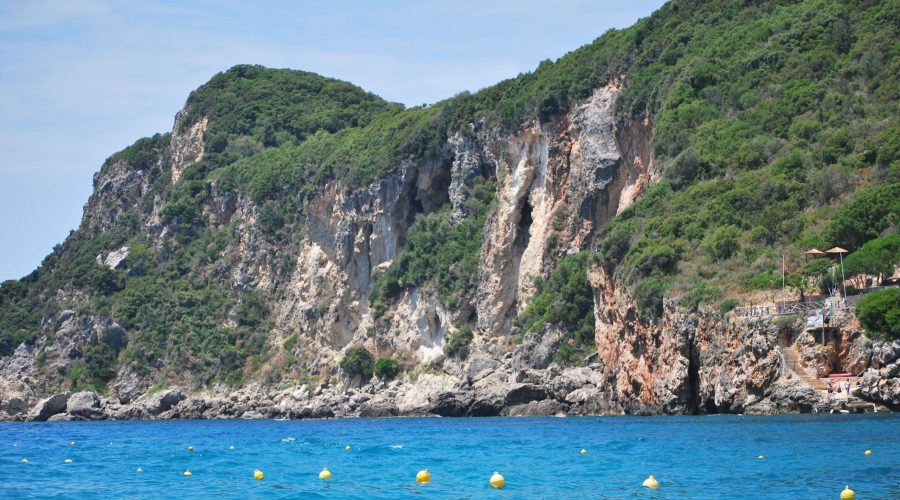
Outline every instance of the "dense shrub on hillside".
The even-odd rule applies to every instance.
[[[561,345],[558,361],[568,364],[576,364],[582,355],[594,349],[594,315],[593,292],[587,277],[588,252],[567,255],[559,261],[546,280],[537,280],[538,289],[529,301],[528,306],[517,319],[524,331],[541,333],[546,325],[562,329],[565,334],[564,339],[573,339],[572,345],[565,341]]]
[[[351,85],[304,72],[238,66],[219,75],[193,93],[180,123],[186,128],[202,116],[209,118],[203,159],[186,167],[178,183],[172,183],[169,133],[141,140],[106,162],[124,161],[148,176],[150,192],[109,231],[92,231],[87,224],[59,244],[36,271],[18,282],[0,284],[0,356],[38,338],[59,314],[58,293],[88,297],[83,312],[108,316],[129,329],[127,360],[139,369],[198,374],[197,383],[240,382],[266,359],[267,296],[242,296],[228,278],[236,263],[222,253],[235,234],[231,228],[211,228],[204,216],[212,191],[235,191],[254,202],[263,239],[278,245],[285,274],[303,231],[303,204],[331,180],[353,190],[398,171],[405,161],[422,162],[435,158],[451,135],[501,137],[539,119],[546,125],[610,80],[622,83],[616,110],[619,125],[652,124],[652,162],[664,177],[588,242],[598,262],[635,296],[642,321],[660,316],[665,294],[680,295],[685,306],[714,301],[714,287],[730,297],[745,290],[779,288],[781,256],[785,255],[791,286],[806,293],[810,277],[796,275],[806,247],[839,245],[854,251],[891,232],[898,223],[900,63],[897,2],[820,0],[797,2],[672,1],[631,28],[612,31],[559,59],[475,93],[465,92],[431,106],[404,110]],[[490,172],[475,187],[470,215],[460,224],[451,224],[449,207],[423,207],[390,268],[376,280],[370,300],[377,314],[408,287],[432,287],[448,307],[472,302],[477,283],[482,232],[493,195]],[[577,349],[589,347],[582,311],[584,284],[565,258],[543,285],[527,318],[530,325],[552,320],[582,339],[561,349],[565,358],[577,359]],[[96,256],[127,244],[133,249],[125,272],[96,265]],[[163,222],[176,238],[151,239],[141,223],[161,204]],[[851,271],[870,263],[893,247],[883,246],[847,258]],[[463,329],[448,342],[465,352]],[[579,293],[567,293],[569,280],[581,287]]]
[[[362,345],[355,345],[349,349],[339,363],[340,367],[346,372],[348,376],[353,377],[360,376],[363,380],[367,380],[373,377],[375,360],[373,355]]]
[[[469,353],[469,348],[474,336],[473,330],[471,325],[464,325],[457,331],[450,334],[450,338],[445,344],[443,350],[445,355],[452,358],[465,359]]]
[[[844,260],[845,275],[849,277],[861,274],[880,275],[891,275],[896,267],[900,264],[900,234],[894,234],[875,239],[866,243],[858,250],[847,256]]]
[[[699,305],[709,304],[718,299],[722,293],[719,287],[702,283],[698,283],[691,288],[688,292],[681,297],[678,303],[678,307],[688,310],[696,310]]]
[[[664,303],[664,294],[669,285],[667,280],[655,278],[651,278],[641,282],[633,291],[633,296],[639,312],[640,318],[647,322],[655,321],[661,317],[663,313]]]
[[[866,242],[879,236],[881,232],[890,227],[896,227],[900,222],[900,183],[895,183],[869,188],[859,192],[845,205],[836,213],[828,228],[828,238],[835,244],[843,246],[850,250],[857,249]]]
[[[321,130],[333,133],[341,129],[365,125],[379,114],[399,111],[403,106],[390,103],[349,83],[302,71],[273,69],[250,65],[239,65],[216,75],[208,82],[191,93],[187,101],[187,113],[181,121],[183,128],[203,117],[209,118],[207,150],[213,154],[223,151],[230,137],[253,136],[265,146],[273,146],[292,141],[301,141]],[[216,146],[222,139],[226,144]]]
[[[374,375],[380,379],[385,380],[391,380],[399,373],[400,367],[396,360],[390,357],[380,357],[375,361],[374,368]]]
[[[860,300],[856,308],[856,315],[869,335],[875,337],[882,337],[888,339],[900,339],[900,288],[890,288],[867,295]]]
[[[740,229],[733,225],[724,225],[708,233],[702,244],[702,248],[711,255],[713,259],[717,261],[727,259],[737,252],[739,245],[738,238],[741,233]]]
[[[451,220],[451,209],[448,203],[433,213],[419,215],[408,231],[404,248],[384,273],[376,278],[369,299],[376,314],[380,314],[390,299],[396,298],[403,289],[414,286],[435,288],[441,301],[450,307],[455,307],[473,296],[479,279],[479,253],[481,249],[484,222],[490,208],[494,194],[494,185],[478,177],[472,187],[468,210],[468,216],[455,225]]]

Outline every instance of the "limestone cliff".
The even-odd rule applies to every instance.
[[[207,226],[232,228],[217,265],[223,281],[236,293],[249,289],[261,290],[271,301],[270,348],[296,360],[272,372],[244,411],[214,402],[230,393],[223,385],[185,400],[171,416],[256,415],[316,416],[426,414],[467,415],[579,413],[678,413],[750,411],[769,396],[782,371],[772,324],[731,324],[712,314],[681,314],[670,307],[661,321],[649,325],[639,321],[632,299],[597,265],[588,273],[594,292],[597,358],[579,372],[568,371],[552,362],[559,341],[529,337],[520,345],[510,344],[515,319],[535,291],[534,277],[546,277],[559,256],[591,248],[600,227],[630,205],[659,175],[648,152],[653,120],[619,121],[614,112],[623,84],[616,79],[549,123],[534,123],[510,136],[478,129],[471,137],[450,136],[436,155],[402,162],[395,173],[362,189],[348,189],[335,180],[324,186],[301,208],[303,227],[295,244],[281,247],[265,238],[260,228],[260,207],[246,195],[210,184],[200,215]],[[408,288],[377,318],[368,304],[375,274],[396,259],[415,215],[450,203],[455,218],[466,218],[467,187],[477,177],[497,178],[495,201],[484,228],[478,286],[472,302],[446,307],[431,288]],[[153,177],[176,183],[186,167],[201,159],[207,118],[183,125],[180,114],[170,139],[158,140],[159,160],[141,169],[121,160],[110,163],[95,177],[95,192],[85,210],[85,225],[93,231],[111,230],[131,207],[141,207],[139,225],[158,249],[172,244],[178,221],[161,216],[160,185]],[[48,319],[47,329],[55,340],[22,347],[2,361],[6,417],[22,416],[35,399],[66,388],[66,374],[90,345],[123,341],[129,334],[111,319],[76,312],[86,304],[65,295],[59,303],[73,308]],[[141,397],[154,379],[122,364],[94,418],[156,417],[164,412]],[[343,377],[337,363],[348,346],[362,344],[376,354],[393,356],[412,370],[388,388]],[[465,362],[443,355],[450,335],[471,320],[476,325],[473,351]],[[279,396],[265,395],[298,377],[323,386]],[[97,260],[114,268],[127,261],[128,247],[101,252]],[[165,380],[172,385],[192,384],[188,374],[168,373]],[[295,337],[291,347],[282,346],[290,335]],[[352,402],[347,396],[370,393]]]
[[[834,406],[789,366],[788,357],[823,376],[839,366],[860,376],[858,396],[897,408],[897,346],[867,341],[859,326],[843,325],[830,345],[821,347],[783,318],[722,314],[717,306],[756,293],[773,293],[777,252],[800,254],[799,241],[854,239],[857,246],[896,230],[896,112],[894,58],[883,41],[897,39],[892,6],[882,3],[697,1],[669,3],[630,29],[612,30],[588,45],[497,85],[428,105],[405,108],[344,82],[305,72],[241,65],[222,72],[190,94],[170,132],[143,139],[110,157],[96,175],[81,225],[26,278],[0,283],[0,418],[17,419],[442,415],[771,412],[828,410]],[[870,227],[857,228],[852,213],[858,191],[877,204]],[[371,377],[374,358],[380,358],[380,377]],[[360,363],[343,363],[353,348]]]

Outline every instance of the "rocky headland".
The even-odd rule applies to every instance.
[[[427,106],[403,107],[349,84],[310,73],[243,65],[224,71],[190,94],[170,132],[146,138],[110,157],[96,174],[80,226],[29,276],[0,285],[0,420],[55,420],[203,418],[330,418],[334,417],[767,413],[847,411],[816,382],[837,370],[853,374],[854,396],[877,411],[900,409],[900,343],[864,330],[850,313],[835,318],[820,338],[803,329],[803,316],[738,315],[732,309],[753,294],[769,296],[838,286],[831,261],[807,267],[799,241],[858,247],[896,234],[897,154],[891,54],[872,51],[897,36],[887,5],[797,2],[765,8],[753,2],[733,2],[725,16],[718,2],[671,2],[633,28],[615,31],[531,73]],[[364,379],[342,362],[357,348],[393,369]],[[807,275],[783,281],[784,262]]]

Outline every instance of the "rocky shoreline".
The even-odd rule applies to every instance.
[[[475,352],[464,363],[447,360],[440,369],[391,381],[372,380],[366,383],[344,379],[333,385],[325,381],[314,387],[307,384],[278,389],[265,388],[255,383],[232,391],[223,388],[200,392],[174,387],[147,393],[128,403],[90,391],[55,394],[32,405],[20,398],[4,398],[0,403],[0,421],[48,421],[257,418],[314,419],[329,418],[432,416],[455,417],[498,416],[571,416],[632,414],[651,415],[667,413],[651,406],[636,408],[615,402],[604,388],[603,366],[598,362],[581,368],[563,368],[551,362],[543,370],[525,366],[536,361],[511,352],[496,360],[481,352]],[[742,409],[744,414],[825,413],[842,408],[842,402],[831,402],[791,373],[786,371],[772,386],[768,394]],[[900,341],[892,345],[878,344],[873,351],[873,363],[880,366],[868,368],[857,394],[876,403],[878,412],[896,408],[900,394],[896,387],[896,373],[900,368]],[[540,345],[531,345],[531,354],[541,353]]]

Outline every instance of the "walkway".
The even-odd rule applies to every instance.
[[[799,361],[799,357],[796,350],[793,346],[783,347],[780,348],[785,369],[793,371],[802,380],[814,389],[827,394],[827,386],[816,376],[810,373],[808,369],[802,366]]]

